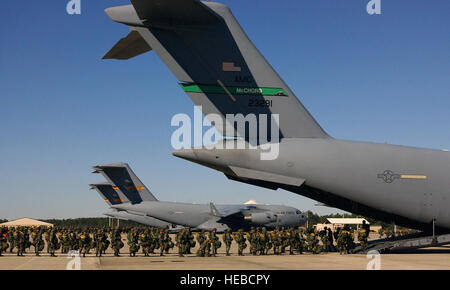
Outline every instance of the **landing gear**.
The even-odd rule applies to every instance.
[[[432,235],[433,233],[432,240],[432,244],[437,244],[438,242],[436,236],[435,227],[436,219],[433,219],[432,222]]]

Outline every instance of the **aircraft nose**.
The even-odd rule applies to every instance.
[[[172,154],[177,157],[188,160],[189,161],[196,161],[197,159],[197,157],[193,149],[184,149],[180,150],[174,150]]]

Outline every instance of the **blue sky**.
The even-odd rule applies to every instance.
[[[26,216],[37,218],[59,218],[101,216],[107,206],[96,193],[88,188],[89,183],[103,180],[100,176],[91,174],[91,165],[121,161],[128,162],[148,187],[162,200],[204,203],[239,203],[254,199],[261,203],[284,204],[321,213],[337,212],[333,209],[314,206],[315,202],[285,191],[272,191],[228,181],[222,174],[171,156],[170,136],[175,129],[170,126],[171,117],[178,113],[193,114],[193,104],[177,85],[177,81],[154,53],[148,53],[128,61],[105,61],[100,58],[129,30],[124,26],[110,21],[103,11],[107,7],[128,4],[128,0],[82,0],[82,14],[70,16],[64,11],[68,0],[31,1],[27,0],[2,1],[0,33],[2,40],[0,52],[0,218],[10,219]],[[369,16],[364,8],[369,0],[245,0],[224,0],[252,40],[312,114],[330,135],[339,139],[380,142],[441,149],[450,148],[450,32],[450,2],[443,0],[382,0],[382,15]]]

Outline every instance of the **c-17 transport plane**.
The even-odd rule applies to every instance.
[[[208,205],[158,201],[139,179],[125,162],[94,166],[95,173],[101,173],[107,180],[111,188],[116,194],[115,203],[110,207],[120,212],[116,215],[124,214],[132,220],[139,222],[136,218],[131,218],[139,215],[147,225],[149,222],[162,224],[157,226],[179,225],[189,227],[195,230],[209,230],[216,229],[219,233],[229,229],[235,231],[242,229],[247,230],[254,226],[263,226],[271,230],[277,227],[296,227],[305,224],[307,218],[301,211],[292,207],[277,205],[245,204],[241,205],[216,205],[212,203]],[[101,185],[90,185],[104,194],[105,190]],[[153,217],[153,221],[148,220]]]
[[[121,220],[132,221],[145,225],[153,227],[168,228],[171,232],[175,232],[183,229],[183,227],[174,225],[148,216],[137,215],[131,214],[125,211],[121,211],[116,209],[110,208],[110,210],[103,214],[109,217],[116,218]],[[95,189],[109,206],[113,206],[131,202],[127,199],[120,198],[119,194],[115,191],[114,186],[108,183],[102,183],[98,184],[90,184],[91,189]]]
[[[270,144],[279,146],[279,155],[273,160],[262,160],[261,155],[265,151],[263,142],[258,142],[256,148],[234,149],[224,149],[204,147],[174,151],[174,155],[224,173],[229,179],[274,190],[282,189],[298,194],[339,209],[426,232],[433,232],[433,245],[450,243],[450,235],[434,236],[435,232],[448,233],[450,229],[450,152],[402,146],[337,140],[328,135],[305,108],[250,40],[232,14],[229,8],[219,3],[194,0],[131,0],[131,5],[108,8],[104,11],[114,21],[128,26],[131,33],[106,54],[104,58],[127,59],[151,50],[155,51],[180,82],[180,86],[197,105],[201,106],[205,115],[217,114],[223,117],[230,115],[257,115],[279,116],[276,129],[279,133],[279,140],[271,140]],[[214,127],[224,136],[231,138],[244,136],[244,140],[230,140],[222,141],[230,148],[235,148],[234,144],[253,142],[237,124],[220,123],[213,122]],[[260,121],[258,129],[272,127]],[[235,130],[230,134],[226,126],[232,126]]]

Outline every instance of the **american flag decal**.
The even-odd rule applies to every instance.
[[[241,67],[239,67],[235,66],[234,62],[223,62],[222,65],[223,65],[222,70],[225,72],[241,72]]]

